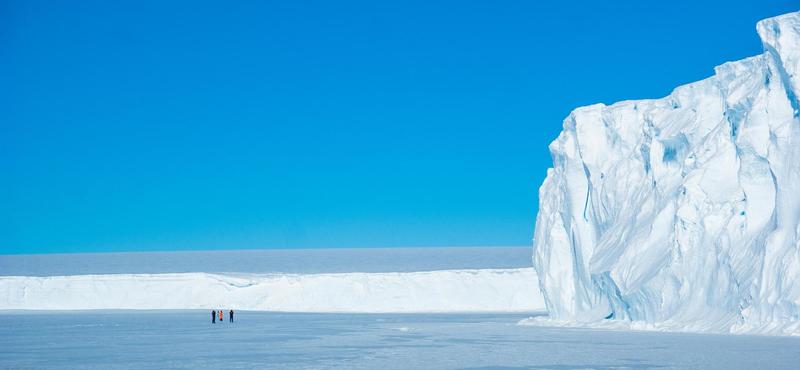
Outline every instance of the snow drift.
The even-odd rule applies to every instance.
[[[536,282],[536,275],[532,268],[514,269],[447,270],[441,271],[415,272],[305,274],[220,274],[198,273],[84,275],[70,276],[34,277],[20,276],[0,277],[0,309],[70,310],[79,309],[197,309],[230,308],[246,310],[297,312],[470,312],[544,311],[544,303]]]
[[[575,109],[564,122],[562,134],[549,146],[554,164],[540,189],[540,208],[536,223],[533,260],[551,320],[575,323],[597,323],[609,320],[632,323],[633,327],[679,330],[800,334],[800,247],[798,238],[800,191],[800,13],[791,13],[759,22],[756,27],[764,46],[764,54],[717,66],[713,77],[675,89],[668,97],[655,100],[626,101],[607,106],[600,104]]]

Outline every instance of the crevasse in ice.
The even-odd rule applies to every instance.
[[[800,334],[800,239],[798,233],[800,206],[800,13],[791,13],[761,21],[756,26],[764,46],[763,54],[715,67],[715,76],[677,88],[665,99],[625,101],[608,106],[600,104],[575,109],[564,122],[562,134],[549,146],[554,163],[540,189],[540,207],[536,223],[533,258],[551,320],[587,323],[614,320],[649,323],[665,329]]]

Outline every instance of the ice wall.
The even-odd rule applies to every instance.
[[[800,212],[800,79],[800,13],[791,13],[761,21],[756,26],[765,48],[763,54],[716,67],[713,77],[677,88],[667,97],[654,100],[625,101],[608,106],[600,104],[578,108],[564,121],[563,131],[550,147],[554,163],[540,189],[540,208],[536,223],[533,260],[551,320],[588,323],[612,320],[645,323],[662,329],[800,334],[800,247],[798,243],[798,216]]]
[[[516,269],[490,269],[413,272],[303,274],[220,274],[198,273],[83,275],[38,277],[24,276],[0,276],[0,309],[59,310],[103,309],[197,309],[230,308],[245,310],[296,312],[341,312],[364,313],[391,312],[399,313],[418,312],[527,312],[544,310],[544,303],[536,282],[536,275],[532,268]]]

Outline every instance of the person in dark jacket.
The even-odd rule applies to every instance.
[[[216,322],[217,312],[214,310],[213,309],[211,313],[212,319],[212,323],[215,323]]]
[[[234,311],[231,309],[229,312],[229,321],[232,322],[234,321]]]

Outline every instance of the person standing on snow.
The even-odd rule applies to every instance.
[[[217,312],[214,310],[212,310],[211,314],[212,320],[212,324],[216,322]]]
[[[232,323],[234,320],[234,311],[231,309],[229,312],[229,321]]]
[[[222,322],[223,322],[224,318],[224,313],[221,309],[218,311],[219,317],[219,321]]]

